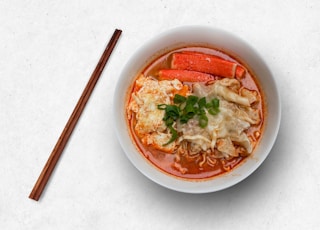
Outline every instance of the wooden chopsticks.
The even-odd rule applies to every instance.
[[[97,65],[90,78],[68,121],[56,144],[45,165],[40,175],[29,196],[29,198],[38,201],[58,161],[61,155],[68,140],[71,135],[92,92],[112,52],[122,32],[120,29],[116,29],[113,34]]]

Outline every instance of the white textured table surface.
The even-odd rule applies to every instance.
[[[320,1],[315,0],[251,1],[214,1],[210,0],[194,1],[72,1],[9,1],[1,0],[0,6],[0,229],[312,229],[320,229],[320,152],[319,148],[320,108]],[[277,80],[282,98],[282,122],[277,141],[268,158],[256,172],[240,184],[220,192],[202,195],[183,194],[163,188],[148,180],[134,168],[125,156],[114,134],[112,116],[112,104],[115,85],[125,62],[141,44],[160,32],[173,27],[192,24],[206,25],[231,31],[251,44],[265,59]],[[36,202],[27,198],[87,82],[108,40],[116,28],[123,29],[123,34],[96,87],[40,201]]]

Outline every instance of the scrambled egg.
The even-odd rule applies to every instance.
[[[132,111],[135,114],[136,124],[134,128],[135,133],[141,140],[144,145],[151,145],[157,149],[170,153],[172,153],[175,147],[175,142],[164,146],[170,139],[171,135],[164,122],[163,123],[164,111],[157,108],[158,104],[171,104],[174,95],[180,92],[185,94],[189,87],[183,85],[179,80],[163,81],[159,81],[151,77],[146,77],[142,74],[136,81],[136,86],[138,90],[132,93],[130,102],[128,108],[129,119],[132,115]]]

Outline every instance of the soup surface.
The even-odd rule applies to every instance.
[[[264,116],[264,105],[261,91],[254,76],[244,64],[224,52],[215,49],[204,47],[187,47],[171,51],[153,61],[137,76],[129,93],[127,108],[127,119],[133,139],[142,155],[157,168],[171,175],[188,179],[203,179],[213,177],[229,171],[238,165],[247,157],[253,154],[255,148],[258,143],[262,133]]]

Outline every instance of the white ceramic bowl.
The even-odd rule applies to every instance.
[[[129,159],[140,172],[153,181],[163,186],[173,190],[189,193],[205,193],[212,192],[224,189],[236,184],[243,180],[255,171],[267,157],[276,139],[279,130],[281,113],[280,99],[276,84],[271,72],[259,54],[245,42],[237,37],[225,31],[204,26],[185,26],[172,29],[162,33],[149,41],[136,51],[125,66],[121,74],[116,87],[114,98],[115,127],[117,136],[124,151]],[[150,60],[174,48],[180,47],[186,45],[207,45],[222,49],[235,56],[246,63],[257,76],[263,91],[266,105],[265,126],[264,132],[259,144],[252,155],[246,159],[246,161],[234,169],[229,173],[201,181],[196,181],[181,179],[165,174],[151,164],[140,154],[130,138],[129,131],[126,120],[125,106],[128,90],[137,74],[147,65]]]

